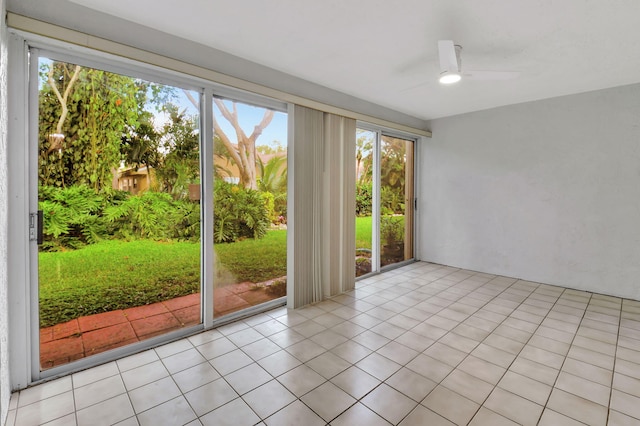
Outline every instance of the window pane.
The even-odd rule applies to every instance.
[[[45,369],[152,337],[200,322],[200,207],[198,199],[191,196],[190,189],[199,184],[199,122],[196,93],[101,70],[40,58],[39,90],[38,202],[44,218],[44,235],[38,258],[41,369]]]
[[[287,114],[237,102],[214,98],[214,317],[218,317],[269,301],[286,295],[287,205]]]
[[[373,224],[372,217],[373,195],[373,167],[374,149],[377,134],[375,132],[361,129],[357,129],[356,134],[356,249],[356,278],[372,271],[372,234]]]
[[[413,141],[386,136],[382,136],[381,141],[380,172],[380,261],[381,267],[413,258],[413,154]]]

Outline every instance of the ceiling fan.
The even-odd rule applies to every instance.
[[[462,46],[454,44],[453,40],[439,40],[438,45],[440,69],[439,83],[446,85],[456,83],[463,78],[477,80],[507,80],[517,78],[520,72],[506,71],[482,71],[462,70],[461,63],[461,56]]]

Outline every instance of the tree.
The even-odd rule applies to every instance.
[[[358,182],[359,184],[372,183],[373,149],[373,141],[370,136],[368,131],[364,131],[360,129],[357,129],[356,150],[356,170]]]
[[[213,114],[213,121],[214,131],[220,141],[227,151],[233,163],[238,167],[240,176],[240,183],[244,188],[257,189],[256,168],[257,163],[256,150],[256,141],[263,131],[271,122],[274,116],[274,112],[266,108],[262,120],[254,128],[253,132],[248,137],[240,125],[236,102],[231,102],[231,112],[227,107],[222,99],[214,98],[213,101],[223,116],[232,126],[236,134],[236,144],[234,144],[230,138],[223,130],[220,126],[214,114]],[[198,104],[191,94],[185,90],[184,93],[193,105],[197,108]]]
[[[112,188],[113,170],[117,168],[121,159],[121,138],[127,127],[137,128],[138,108],[136,95],[139,89],[134,79],[121,75],[61,62],[42,64],[40,76],[39,117],[40,122],[39,131],[40,144],[39,155],[39,176],[41,184],[63,187],[79,184],[87,185],[97,193]]]
[[[195,118],[187,115],[185,111],[180,111],[176,105],[166,104],[166,110],[169,114],[169,121],[164,125],[161,135],[161,149],[164,153],[156,167],[156,174],[162,188],[177,198],[185,198],[188,193],[188,185],[200,180],[199,147],[199,138],[197,122]]]

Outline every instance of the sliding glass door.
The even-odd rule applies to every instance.
[[[32,372],[34,380],[84,368],[273,306],[285,304],[287,272],[287,104],[202,81],[90,55],[78,57],[69,54],[30,49],[30,139],[29,228],[31,275]]]
[[[37,98],[38,102],[36,163],[38,216],[32,218],[32,232],[38,244],[37,269],[37,297],[39,334],[39,367],[44,370],[201,323],[200,288],[200,197],[191,190],[200,183],[199,92],[50,57],[31,58],[37,61]],[[195,106],[188,99],[196,99]]]
[[[213,316],[217,319],[286,296],[287,264],[287,114],[282,111],[213,96],[214,156],[214,233],[214,288],[213,292],[214,306]]]
[[[415,199],[414,192],[414,158],[415,140],[384,133],[381,129],[367,128],[357,128],[356,140],[356,277],[379,271],[384,268],[403,263],[414,258],[413,247]]]

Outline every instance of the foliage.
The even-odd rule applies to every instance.
[[[40,198],[39,209],[43,211],[43,249],[54,250],[63,247],[77,248],[90,243],[95,243],[106,236],[106,228],[98,215],[105,205],[105,197],[97,194],[90,188],[84,185],[78,185],[65,188],[52,186],[39,188]]]
[[[357,181],[359,184],[372,183],[373,155],[373,145],[374,141],[372,138],[372,132],[361,129],[356,129],[356,165]]]
[[[380,239],[384,245],[392,245],[404,241],[404,216],[381,216],[380,221]]]
[[[358,217],[365,216],[370,216],[372,213],[372,182],[367,182],[365,183],[358,183],[356,186],[356,214]]]
[[[278,217],[282,216],[286,218],[287,210],[287,159],[286,155],[276,155],[264,163],[258,157],[258,166],[260,177],[257,182],[258,189],[266,193],[272,194],[273,198],[273,213],[271,218],[274,223],[278,221]]]
[[[132,78],[104,71],[58,62],[53,62],[41,66],[41,86],[39,100],[39,178],[42,185],[65,187],[73,185],[85,185],[92,188],[96,193],[111,186],[114,169],[118,167],[121,157],[120,147],[122,136],[126,128],[137,127],[137,120],[139,83]]]
[[[405,205],[404,200],[404,189],[401,193],[399,189],[386,186],[381,187],[380,199],[381,209],[381,214],[383,215],[404,214]]]
[[[242,238],[262,238],[268,229],[270,221],[268,210],[264,199],[259,191],[244,188],[240,186],[217,180],[214,186],[214,239],[215,243],[232,242]]]
[[[200,236],[200,209],[198,204],[182,200],[174,200],[169,194],[158,192],[147,191],[137,196],[130,196],[120,203],[115,203],[107,207],[104,212],[104,219],[111,225],[112,235],[116,238],[128,239],[145,238],[159,240],[177,239],[182,240],[198,240]]]
[[[181,111],[175,106],[168,104],[165,109],[169,114],[169,120],[164,126],[162,132],[162,150],[165,154],[156,165],[156,174],[160,185],[158,190],[170,193],[177,199],[183,199],[188,198],[188,192],[189,184],[198,183],[200,178],[199,149],[199,137],[196,117],[190,117],[186,115],[185,111]]]
[[[119,191],[97,194],[89,187],[82,185],[76,185],[65,188],[50,186],[41,186],[39,190],[40,198],[39,209],[43,210],[43,225],[44,243],[41,249],[48,251],[82,247],[87,244],[93,244],[103,239],[120,238],[130,240],[142,238],[161,240],[198,240],[200,236],[200,209],[198,204],[184,200],[175,200],[168,194],[149,191],[137,196]]]
[[[265,292],[270,295],[277,297],[281,297],[286,295],[287,285],[287,279],[278,279],[273,282],[269,285],[265,287]]]

